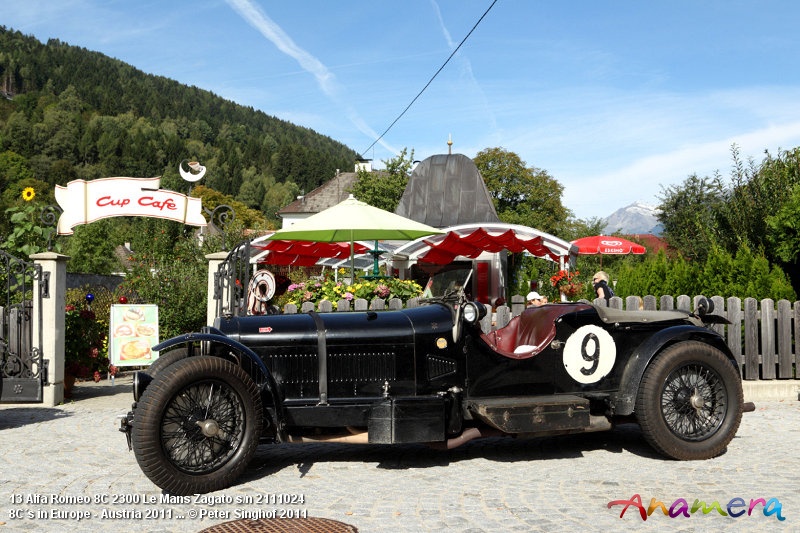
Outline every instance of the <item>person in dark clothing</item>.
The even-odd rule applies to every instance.
[[[608,304],[610,298],[614,296],[614,292],[608,284],[609,278],[608,274],[603,271],[599,271],[593,275],[593,287],[598,298],[604,298]]]

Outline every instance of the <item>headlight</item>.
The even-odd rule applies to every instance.
[[[471,324],[476,323],[480,318],[480,313],[477,305],[473,302],[469,302],[464,304],[463,311],[463,316],[465,321]]]

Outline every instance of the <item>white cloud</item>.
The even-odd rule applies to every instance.
[[[740,156],[744,159],[752,158],[758,163],[763,157],[765,149],[775,154],[779,149],[800,145],[800,120],[778,125],[771,125],[755,130],[723,138],[681,146],[671,150],[639,158],[623,166],[600,173],[584,172],[579,174],[567,171],[559,180],[565,185],[564,202],[581,218],[596,216],[607,216],[610,206],[622,207],[638,200],[654,204],[664,188],[680,184],[692,173],[701,177],[710,176],[718,170],[726,180],[732,165],[731,149],[734,144],[738,145]]]

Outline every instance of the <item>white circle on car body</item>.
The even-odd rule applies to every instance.
[[[616,359],[616,348],[613,338],[605,329],[595,325],[585,325],[576,330],[566,341],[563,353],[563,365],[570,376],[576,381],[583,384],[589,384],[598,382],[612,370]]]

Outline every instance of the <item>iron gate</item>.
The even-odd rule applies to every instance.
[[[33,263],[29,263],[0,251],[0,287],[5,287],[5,294],[0,304],[2,308],[2,338],[0,338],[0,403],[19,402],[43,402],[43,386],[47,381],[47,369],[41,349],[42,343],[42,319],[40,310],[47,284],[43,278],[42,267]],[[34,295],[34,284],[35,280],[40,280],[42,289]],[[34,320],[37,324],[38,338],[33,338]],[[34,307],[34,298],[38,299]]]

